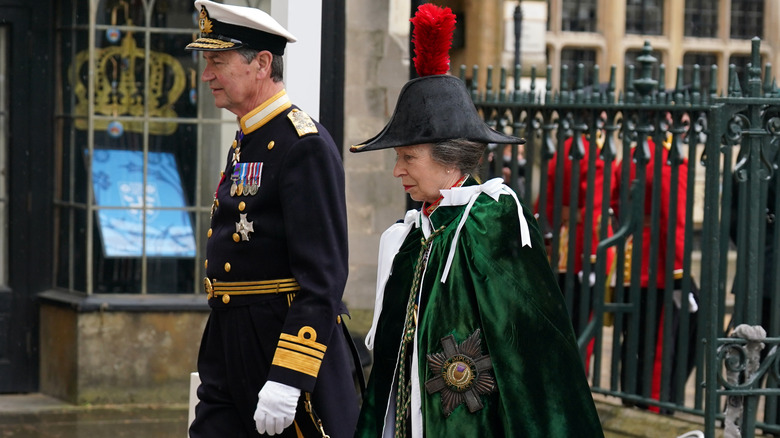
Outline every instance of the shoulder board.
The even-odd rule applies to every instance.
[[[292,123],[300,137],[310,134],[314,134],[318,133],[318,130],[312,119],[304,112],[298,109],[292,109],[287,116]]]

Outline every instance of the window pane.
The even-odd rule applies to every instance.
[[[597,23],[597,11],[596,0],[564,0],[562,7],[562,31],[595,32]]]
[[[748,83],[748,69],[751,65],[752,61],[752,55],[748,54],[744,54],[742,55],[732,55],[729,59],[729,66],[734,65],[735,67],[735,72],[738,76],[739,81],[742,92],[746,94]],[[762,58],[761,72],[764,73],[764,62]]]
[[[718,26],[718,3],[711,0],[686,0],[685,5],[685,36],[698,37],[713,38],[717,36]]]
[[[582,64],[584,67],[584,75],[583,86],[586,87],[593,85],[593,69],[596,63],[596,51],[585,49],[563,49],[561,52],[561,64],[568,66],[568,77],[566,78],[570,89],[575,89],[577,85],[577,73],[578,65]]]
[[[698,65],[700,68],[701,85],[703,89],[707,89],[710,85],[712,80],[718,80],[712,77],[712,66],[717,64],[717,56],[712,53],[689,52],[684,55],[683,64],[683,78],[685,86],[690,86],[693,84],[694,74],[694,65]]]
[[[631,34],[657,35],[661,35],[663,31],[663,0],[627,0],[626,7],[626,33]]]
[[[730,34],[731,38],[740,39],[751,39],[755,37],[763,38],[763,28],[764,0],[731,0],[731,21]]]
[[[57,120],[57,167],[59,186],[55,195],[57,234],[55,267],[58,287],[90,293],[193,293],[201,277],[205,237],[215,181],[224,162],[225,150],[213,146],[225,143],[222,131],[235,131],[235,119],[222,121],[211,96],[199,81],[201,56],[183,50],[193,37],[195,11],[190,0],[99,2],[93,29],[77,21],[85,12],[84,1],[62,1],[58,41],[62,44],[60,63],[61,105],[63,117]],[[88,38],[94,30],[95,47],[89,47]],[[203,151],[199,144],[208,144],[210,149]]]

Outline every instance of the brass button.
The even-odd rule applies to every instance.
[[[208,262],[207,258],[204,262],[204,268],[207,269],[208,267]]]
[[[233,141],[231,146],[234,150],[237,146],[238,145],[237,140],[233,140]]]
[[[241,239],[239,234],[237,233],[233,233],[232,237],[235,242],[239,242],[240,240]]]
[[[215,199],[215,203],[218,208],[219,206],[219,200],[217,199]]]
[[[212,235],[212,230],[210,227],[207,233],[207,236],[210,238]]]
[[[231,264],[226,262],[224,266],[225,273],[226,272],[230,272],[231,268]]]
[[[207,294],[209,299],[213,297],[213,287],[211,282],[209,278],[207,277],[205,278],[204,279],[204,288]]]
[[[244,201],[241,201],[238,207],[239,211],[244,211],[246,207],[246,205]]]
[[[222,297],[222,300],[224,304],[228,304],[230,301],[230,295],[226,294],[225,293]]]
[[[267,148],[268,150],[272,150],[274,148],[275,144],[275,143],[273,140],[269,142]]]
[[[342,320],[340,315],[337,315],[337,324],[341,324],[341,322]]]

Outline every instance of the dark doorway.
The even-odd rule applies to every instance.
[[[51,213],[53,175],[51,170],[53,102],[51,83],[53,79],[51,64],[53,58],[51,36],[53,23],[49,14],[51,4],[19,1],[17,6],[9,6],[15,2],[4,2],[0,8],[0,234],[0,359],[0,393],[18,393],[38,391],[38,316],[37,293],[51,286],[52,270],[51,260],[53,228]]]

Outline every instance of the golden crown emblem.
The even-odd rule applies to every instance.
[[[186,87],[186,76],[181,63],[174,57],[165,53],[150,51],[149,58],[149,79],[148,94],[144,91],[143,68],[145,57],[144,49],[138,47],[132,33],[128,32],[122,39],[119,45],[95,50],[95,70],[94,113],[107,116],[144,116],[147,102],[150,118],[173,118],[177,116],[173,106]],[[76,99],[74,112],[77,117],[75,121],[76,129],[88,130],[88,85],[85,79],[89,77],[87,70],[89,59],[89,50],[83,50],[77,54],[69,71],[69,82],[73,86]],[[153,122],[149,123],[149,133],[153,135],[169,135],[175,133],[177,126],[176,122]],[[143,121],[123,121],[125,131],[142,133],[144,130]],[[94,121],[94,130],[107,130],[110,120],[101,120]]]

